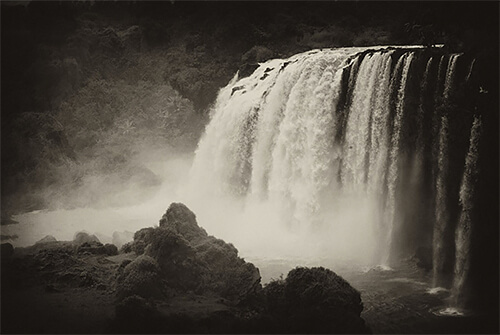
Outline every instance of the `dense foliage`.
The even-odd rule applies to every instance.
[[[250,2],[107,2],[79,1],[39,2],[33,1],[24,6],[2,1],[2,214],[48,207],[95,206],[105,201],[117,205],[140,200],[141,196],[121,195],[126,185],[146,190],[143,199],[161,182],[146,166],[139,154],[147,150],[166,156],[169,149],[193,151],[207,118],[207,111],[219,88],[227,83],[239,68],[246,74],[258,62],[273,57],[284,57],[313,48],[386,44],[423,44],[444,43],[450,51],[463,51],[475,54],[498,54],[498,2]]]

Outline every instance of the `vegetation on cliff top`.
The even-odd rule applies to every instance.
[[[238,69],[250,69],[258,62],[273,57],[284,57],[313,48],[386,44],[422,44],[443,43],[450,51],[464,51],[476,54],[498,54],[498,2],[410,2],[171,2],[32,2],[25,6],[2,2],[2,214],[51,207],[95,206],[107,200],[114,205],[140,201],[141,197],[119,196],[127,184],[145,190],[142,198],[146,199],[161,181],[150,171],[139,153],[148,150],[164,157],[173,151],[193,151],[208,116],[206,112],[221,86],[225,85]],[[2,222],[7,222],[9,215],[2,215]]]

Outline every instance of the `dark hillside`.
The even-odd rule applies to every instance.
[[[140,188],[153,189],[161,181],[136,157],[147,148],[163,156],[166,150],[193,152],[207,118],[207,112],[219,89],[227,83],[239,68],[242,74],[250,73],[257,62],[276,57],[284,57],[313,48],[397,44],[443,44],[451,51],[467,52],[474,56],[490,59],[492,85],[498,82],[498,2],[281,2],[144,1],[128,2],[32,1],[21,4],[2,2],[1,12],[2,128],[2,210],[3,214],[48,207],[94,205],[110,194],[86,190],[90,175],[97,184],[105,184],[118,191],[133,180]],[[92,195],[75,203],[72,193]]]

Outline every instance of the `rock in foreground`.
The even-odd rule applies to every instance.
[[[134,234],[134,241],[124,246],[118,255],[116,246],[108,244],[104,245],[88,234],[82,232],[76,235],[74,241],[53,241],[49,238],[30,247],[13,249],[12,245],[2,244],[1,280],[2,309],[0,331],[4,333],[298,333],[358,333],[366,331],[363,320],[359,317],[362,307],[359,293],[346,282],[328,269],[293,269],[285,280],[274,282],[262,288],[258,268],[238,257],[238,251],[233,245],[211,236],[197,224],[195,215],[185,205],[173,203],[162,218],[159,227],[141,229]]]
[[[259,270],[251,264],[238,257],[238,251],[234,246],[212,236],[208,235],[206,231],[198,226],[195,214],[184,205],[179,203],[172,203],[162,218],[158,228],[146,228],[136,232],[133,243],[126,247],[139,254],[143,253],[157,262],[161,271],[161,275],[166,281],[165,291],[169,291],[173,294],[190,291],[202,295],[213,294],[230,301],[235,304],[256,294],[261,290]]]
[[[272,282],[263,289],[260,283],[259,270],[239,257],[237,249],[231,244],[209,235],[197,223],[195,214],[182,204],[173,202],[162,217],[157,228],[144,228],[135,233],[133,242],[123,247],[122,251],[135,253],[140,256],[132,261],[128,260],[122,263],[117,273],[117,293],[118,301],[114,331],[120,332],[140,330],[144,332],[197,333],[364,333],[369,331],[360,315],[363,307],[359,293],[343,279],[330,270],[322,268],[298,268],[291,271],[285,280]]]
[[[364,333],[369,331],[360,315],[363,309],[360,293],[356,290],[346,281],[331,270],[321,267],[307,268],[299,267],[290,271],[286,279],[273,281],[264,288],[269,316],[275,321],[268,327],[274,332],[285,333]]]

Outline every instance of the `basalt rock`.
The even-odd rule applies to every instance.
[[[160,269],[156,260],[149,256],[141,255],[132,262],[128,262],[122,266],[119,267],[117,275],[117,284],[116,288],[118,297],[126,297],[136,295],[142,297],[142,298],[161,297],[160,274]]]
[[[133,242],[125,246],[121,251],[134,251],[138,255],[143,254],[155,260],[161,271],[161,276],[165,281],[168,288],[181,292],[193,291],[199,294],[214,294],[237,303],[256,293],[261,289],[259,270],[251,264],[238,257],[238,251],[234,246],[207,234],[205,230],[198,226],[195,214],[182,203],[172,203],[162,218],[158,228],[144,228],[135,233]]]
[[[286,279],[272,282],[264,288],[268,312],[271,317],[270,331],[284,333],[368,333],[369,330],[360,316],[363,306],[359,292],[352,287],[349,283],[332,271],[323,267],[303,268],[299,267],[290,271]]]

